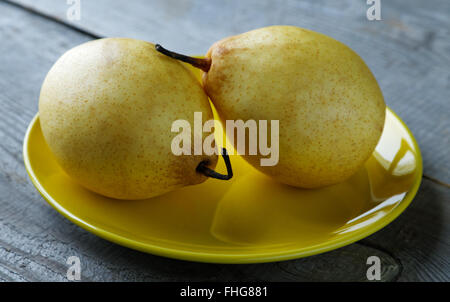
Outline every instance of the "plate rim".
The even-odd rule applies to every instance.
[[[36,114],[31,121],[26,131],[23,146],[23,155],[25,167],[30,178],[34,186],[45,200],[58,212],[74,224],[102,238],[119,245],[150,254],[181,260],[209,263],[234,264],[242,264],[276,262],[302,258],[319,254],[349,245],[366,237],[373,234],[386,226],[396,219],[409,206],[416,195],[422,181],[423,169],[423,160],[419,146],[413,134],[405,123],[393,110],[386,106],[386,111],[389,111],[401,124],[407,132],[410,137],[416,151],[417,163],[416,173],[413,185],[400,202],[390,213],[374,223],[370,224],[359,230],[342,235],[336,238],[300,249],[290,249],[248,254],[235,254],[203,252],[198,252],[161,246],[157,244],[145,243],[122,236],[115,233],[90,224],[74,215],[63,207],[55,200],[51,196],[40,183],[31,165],[30,159],[28,155],[30,135],[39,117],[39,113]]]

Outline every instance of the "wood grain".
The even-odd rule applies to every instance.
[[[450,111],[450,6],[450,2],[445,0],[416,0],[405,2],[401,0],[382,1],[382,21],[367,21],[366,16],[367,6],[364,1],[276,1],[266,0],[196,1],[188,0],[180,1],[176,0],[164,1],[133,0],[132,5],[125,1],[98,0],[94,1],[82,1],[81,21],[68,22],[66,15],[68,6],[65,1],[39,0],[12,0],[17,3],[30,7],[101,36],[126,36],[159,43],[171,49],[190,54],[203,54],[214,41],[259,27],[277,24],[287,24],[308,28],[324,33],[349,45],[365,60],[379,82],[387,104],[394,109],[413,131],[422,149],[424,160],[424,173],[450,185],[450,132],[450,121],[447,116]]]
[[[31,184],[22,163],[22,140],[28,124],[37,110],[37,102],[41,83],[52,64],[67,49],[91,39],[91,37],[7,3],[0,2],[0,40],[0,116],[0,250],[0,281],[66,281],[66,261],[69,256],[79,256],[82,264],[82,281],[236,281],[366,281],[366,258],[374,254],[382,259],[382,281],[450,281],[450,227],[446,222],[450,216],[449,188],[424,179],[418,195],[410,207],[394,222],[384,229],[358,243],[324,254],[298,260],[267,264],[235,265],[204,264],[167,259],[134,251],[103,240],[74,225],[48,206]],[[374,35],[378,42],[387,40],[387,46],[372,44],[360,34],[353,35],[350,25],[339,24],[338,19],[351,14],[344,4],[333,4],[326,11],[315,4],[287,2],[292,7],[297,6],[298,20],[287,10],[258,2],[253,10],[235,17],[238,23],[221,27],[219,34],[241,31],[240,23],[257,24],[253,20],[257,12],[273,10],[273,19],[258,21],[276,23],[285,20],[298,21],[306,15],[302,22],[313,24],[316,17],[319,28],[341,35],[367,56],[387,94],[388,102],[410,123],[421,140],[424,153],[428,152],[425,164],[428,172],[444,180],[448,171],[448,163],[443,160],[446,155],[440,148],[449,142],[438,136],[446,131],[448,120],[444,115],[448,105],[445,76],[448,80],[448,54],[444,50],[447,46],[439,37],[446,34],[436,24],[444,26],[447,19],[438,16],[426,22],[412,13],[401,18],[435,32],[431,50],[423,49],[411,54],[415,39],[406,37],[402,45],[399,36],[382,30],[389,25],[377,25]],[[186,44],[189,52],[199,52],[216,37],[211,28],[191,44],[178,43],[173,37],[179,30],[163,28],[162,42],[181,51]],[[144,11],[144,1],[136,1],[136,6],[128,5],[114,15],[125,29],[127,22],[132,22],[131,17],[121,20],[120,16],[132,13],[131,8]],[[149,12],[147,21],[134,21],[136,37],[145,27],[149,30],[162,22],[149,26],[153,12]],[[209,16],[206,21],[191,20],[192,25],[181,28],[190,32],[205,21],[217,26],[220,22]],[[182,23],[196,15],[178,15],[168,6],[166,20],[186,19]],[[200,8],[192,3],[191,14],[211,12],[214,7]],[[111,35],[105,30],[111,26],[98,20],[95,29]],[[435,12],[427,7],[420,11],[421,17]],[[401,62],[389,64],[385,60],[389,58],[401,58]],[[373,27],[357,15],[359,25]],[[431,135],[422,129],[435,125]],[[438,56],[441,64],[428,66]],[[223,18],[238,12],[230,9]],[[92,1],[83,1],[87,10]],[[376,54],[377,48],[388,57]],[[48,1],[34,1],[43,6]],[[325,23],[325,14],[332,20]],[[420,108],[426,104],[434,109]],[[427,82],[433,89],[425,88]],[[360,47],[357,39],[363,39]],[[111,30],[120,30],[116,25]],[[419,52],[425,57],[421,60]]]

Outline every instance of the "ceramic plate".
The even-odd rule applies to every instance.
[[[253,168],[238,156],[230,156],[235,176],[231,181],[209,180],[202,184],[183,188],[152,199],[137,201],[124,201],[107,198],[91,192],[72,181],[56,163],[42,135],[38,114],[32,121],[27,131],[24,142],[24,156],[25,166],[34,185],[51,206],[67,218],[84,229],[115,243],[148,253],[180,259],[204,262],[227,263],[249,263],[279,261],[309,256],[338,248],[364,238],[390,223],[410,204],[419,187],[422,175],[422,158],[416,141],[407,127],[394,112],[387,108],[384,131],[373,155],[355,175],[343,183],[317,190],[302,190],[277,183]],[[216,141],[220,144],[225,141],[221,132],[217,131]],[[221,160],[216,170],[226,171]],[[191,70],[200,78],[199,71]]]
[[[303,190],[279,184],[254,169],[238,156],[230,156],[236,177],[227,182],[211,179],[202,184],[183,188],[156,198],[138,201],[125,201],[110,199],[88,191],[71,180],[59,167],[44,140],[41,130],[38,115],[33,119],[26,133],[24,144],[24,158],[26,168],[33,183],[45,199],[60,213],[79,226],[103,238],[134,249],[162,256],[195,261],[223,263],[248,263],[278,261],[309,256],[341,247],[361,239],[377,231],[392,221],[410,204],[418,189],[422,174],[422,161],[419,148],[414,138],[403,122],[388,108],[384,131],[376,150],[361,170],[344,183],[317,190]],[[216,169],[225,171],[222,161]]]

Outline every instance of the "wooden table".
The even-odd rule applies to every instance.
[[[381,21],[367,21],[365,1],[263,1],[259,0],[207,1],[149,1],[145,0],[117,1],[102,0],[90,1],[81,0],[81,20],[69,21],[66,16],[68,6],[65,0],[13,0],[0,2],[0,260],[0,281],[66,281],[66,259],[74,254],[82,260],[82,280],[123,281],[232,281],[366,281],[366,258],[371,255],[380,256],[382,263],[382,281],[450,281],[450,191],[450,139],[450,4],[448,0],[381,1]],[[224,37],[271,24],[291,24],[323,32],[347,44],[363,57],[379,81],[388,105],[396,111],[409,126],[418,140],[424,156],[424,178],[419,192],[412,204],[398,219],[382,230],[364,240],[334,251],[304,259],[269,264],[237,265],[202,264],[168,259],[137,252],[103,240],[72,224],[46,204],[29,180],[23,164],[22,153],[23,138],[28,124],[37,111],[39,90],[47,71],[62,53],[80,43],[103,36],[126,36],[160,43],[171,49],[186,53],[204,54],[211,43]]]

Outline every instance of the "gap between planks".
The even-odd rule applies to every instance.
[[[95,39],[105,38],[93,32],[74,25],[61,19],[49,14],[45,13],[34,8],[30,6],[11,1],[12,0],[0,0],[1,1],[7,4],[18,8],[26,11],[33,14],[38,15],[46,19],[50,20],[70,29]],[[432,182],[438,185],[450,188],[450,184],[433,177],[423,173],[423,178],[427,179]]]
[[[8,0],[0,0],[0,1],[33,14],[37,15],[57,23],[82,34],[93,38],[94,39],[98,39],[105,38],[95,33],[74,25],[59,18],[43,12],[36,9],[30,6],[18,3]]]

